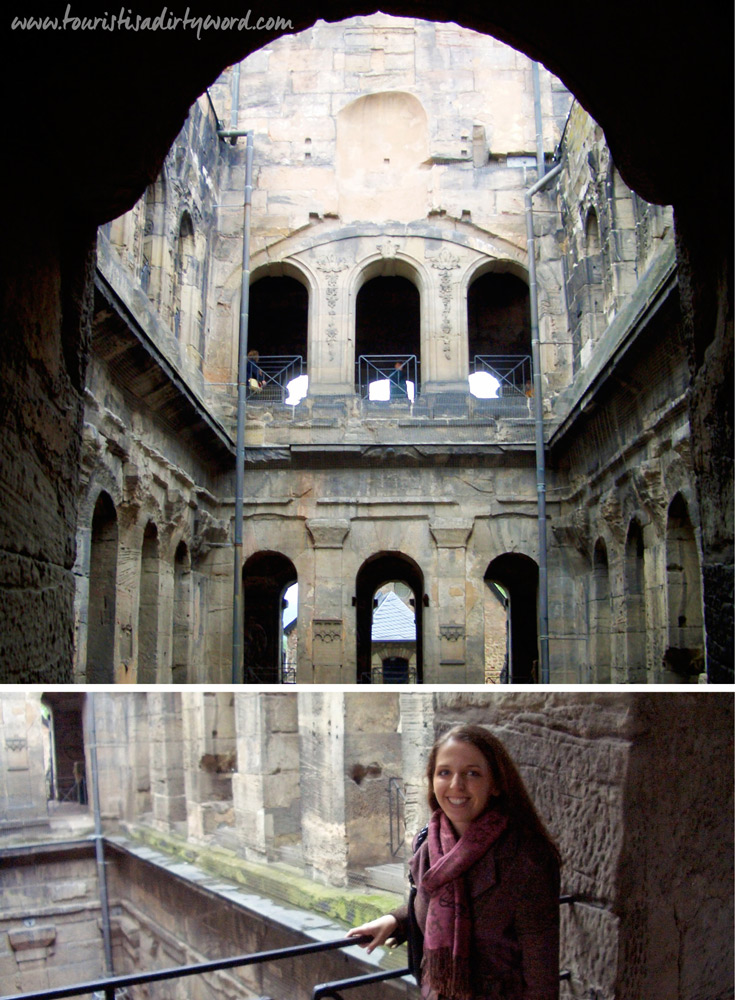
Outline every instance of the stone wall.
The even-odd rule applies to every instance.
[[[14,858],[11,865],[3,864],[0,876],[2,888],[2,906],[0,910],[0,973],[4,993],[26,993],[85,981],[104,975],[98,886],[93,846],[88,843],[71,852],[46,848]]]

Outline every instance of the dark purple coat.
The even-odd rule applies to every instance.
[[[474,1000],[559,1000],[559,866],[545,842],[536,835],[509,827],[483,858],[470,868],[465,876],[472,913],[473,936],[470,960],[473,974]],[[410,866],[418,890],[415,905],[417,921],[423,931],[429,899],[421,892],[421,880],[428,867],[428,845],[425,841],[411,859]],[[394,913],[399,925],[395,936],[400,940],[406,937],[407,909],[405,905]],[[422,988],[422,996],[428,1000],[452,1000],[439,997],[426,983]]]

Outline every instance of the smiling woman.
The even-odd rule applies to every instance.
[[[368,953],[380,944],[409,940],[413,950],[412,968],[426,1000],[557,1000],[559,978],[559,853],[531,801],[518,770],[501,742],[483,727],[470,725],[452,728],[435,742],[427,761],[428,800],[433,812],[428,827],[417,836],[409,868],[412,890],[408,905],[351,931],[351,935],[369,935]]]

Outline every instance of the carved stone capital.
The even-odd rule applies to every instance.
[[[341,549],[350,528],[349,522],[345,520],[319,519],[310,519],[306,521],[306,526],[312,539],[315,548],[324,548]]]
[[[437,546],[441,548],[465,548],[473,528],[473,522],[465,519],[436,519],[430,523],[430,529]]]

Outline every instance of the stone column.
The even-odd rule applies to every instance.
[[[302,600],[302,612],[311,613],[311,628],[307,638],[306,657],[299,656],[298,683],[344,683],[346,666],[345,661],[343,607],[343,562],[342,553],[344,541],[350,529],[349,522],[345,520],[311,519],[306,524],[314,546],[314,575],[313,604],[310,610]]]
[[[173,692],[153,693],[149,694],[149,716],[151,783],[154,825],[167,832],[186,832],[187,809],[184,772],[184,747],[181,696]]]
[[[344,692],[306,692],[298,695],[299,713],[299,737],[301,761],[302,821],[302,838],[305,871],[308,876],[330,885],[346,885],[348,857],[345,805],[345,719]]]
[[[212,833],[220,826],[233,824],[232,799],[232,775],[236,763],[233,696],[230,692],[182,693],[182,724],[184,740],[184,776],[186,793],[188,834],[194,839],[201,839]]]
[[[398,693],[376,693],[366,696],[349,693],[345,700],[345,730],[344,739],[345,827],[350,869],[389,863],[394,860],[390,850],[390,826],[392,821],[394,840],[403,838],[399,820],[404,810],[395,810],[397,795],[390,786],[393,779],[403,786],[399,701]],[[394,805],[392,820],[390,814],[390,797]]]
[[[0,830],[6,825],[12,829],[16,823],[47,825],[47,808],[45,775],[46,761],[50,754],[49,733],[42,720],[40,700],[32,695],[25,695],[19,687],[17,693],[4,693],[0,705],[0,791]]]
[[[424,671],[424,681],[430,683],[465,683],[471,680],[481,684],[484,679],[484,666],[480,663],[468,669],[466,662],[466,547],[473,525],[471,521],[460,519],[435,519],[429,527],[437,547],[436,563],[437,603],[434,614],[435,625],[438,629],[438,657],[435,663],[428,662]]]
[[[278,850],[298,842],[300,819],[299,735],[297,698],[296,694],[256,694],[243,693],[236,696],[235,713],[237,751],[237,772],[233,775],[232,786],[238,842],[246,857],[256,859],[273,858]]]
[[[405,823],[407,844],[409,850],[414,836],[427,822],[430,812],[427,801],[427,786],[424,776],[429,753],[435,738],[434,717],[435,713],[434,702],[436,697],[432,694],[421,692],[400,695],[403,783],[405,799]]]

